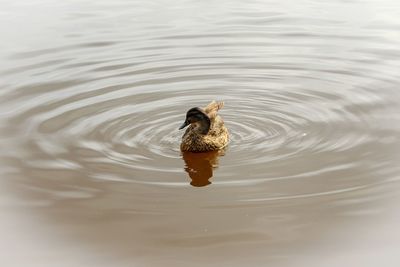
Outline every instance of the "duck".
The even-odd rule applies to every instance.
[[[179,128],[179,130],[183,129],[189,125],[182,137],[180,148],[182,152],[203,152],[220,150],[226,147],[229,141],[229,134],[224,122],[217,112],[224,106],[224,102],[213,101],[204,108],[195,107],[188,110],[186,114],[186,118],[183,124]]]

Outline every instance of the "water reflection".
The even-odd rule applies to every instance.
[[[200,153],[186,152],[182,152],[182,156],[185,163],[185,170],[189,175],[192,181],[191,180],[190,184],[195,187],[202,187],[211,184],[210,179],[213,175],[213,169],[218,167],[218,157],[224,155],[224,151],[213,151]]]

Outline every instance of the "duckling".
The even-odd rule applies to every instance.
[[[185,121],[178,129],[182,129],[189,125],[190,125],[182,137],[182,141],[180,147],[181,151],[198,152],[215,151],[223,148],[229,143],[229,135],[227,130],[221,117],[217,114],[218,110],[222,108],[225,103],[213,101],[203,109],[196,107],[192,108],[187,112]]]

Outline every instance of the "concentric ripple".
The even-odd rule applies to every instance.
[[[141,31],[130,23],[131,17],[120,15],[130,28],[131,35],[122,35],[105,30],[97,32],[97,38],[90,38],[77,28],[63,38],[64,44],[46,48],[15,52],[8,60],[14,65],[3,72],[4,82],[1,105],[10,139],[15,139],[15,146],[26,152],[19,158],[24,166],[38,166],[42,169],[61,168],[83,172],[89,177],[152,185],[188,185],[184,162],[179,147],[182,132],[177,129],[184,118],[186,110],[194,106],[203,106],[213,99],[225,101],[225,108],[220,112],[230,132],[231,141],[214,174],[214,185],[250,186],[281,180],[312,180],[311,191],[319,194],[321,189],[312,187],[325,183],[327,178],[347,179],[349,187],[376,183],[375,175],[363,175],[383,171],[380,164],[368,164],[372,161],[391,161],[386,156],[393,148],[397,140],[399,116],[395,112],[399,95],[395,90],[400,77],[391,75],[399,63],[382,59],[382,53],[398,44],[398,39],[378,38],[385,33],[370,29],[365,24],[349,36],[348,28],[339,21],[321,18],[287,17],[285,13],[255,14],[232,8],[222,17],[213,12],[207,15],[209,26],[199,33],[188,28],[176,30],[149,20]],[[77,15],[76,19],[82,23],[90,23],[94,18]],[[145,18],[147,10],[138,11],[137,17]],[[316,21],[325,27],[310,28]],[[391,114],[391,121],[385,119],[386,114]],[[339,190],[335,186],[323,190]],[[393,167],[389,172],[394,173],[398,169]]]

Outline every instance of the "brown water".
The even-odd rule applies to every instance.
[[[0,12],[0,147],[1,266],[342,266],[400,266],[399,245],[400,153],[400,5],[397,0],[375,1],[133,1],[2,1]],[[226,101],[221,113],[231,134],[231,142],[226,151],[201,155],[181,154],[179,148],[182,131],[177,130],[189,108],[204,105],[214,99]]]

